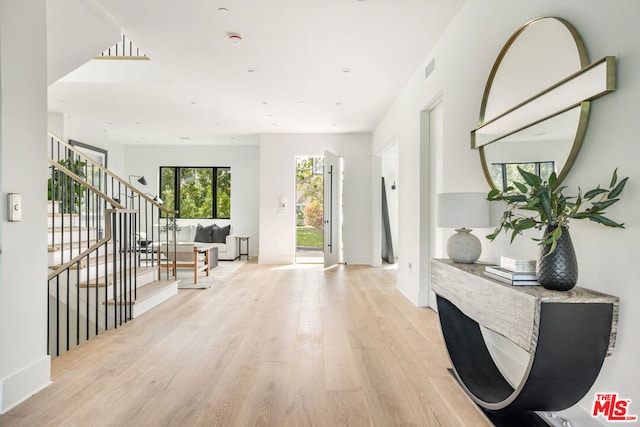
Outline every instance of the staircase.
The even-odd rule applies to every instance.
[[[57,356],[109,329],[118,327],[177,294],[178,281],[169,276],[169,269],[161,269],[152,249],[162,240],[157,230],[160,224],[165,224],[176,212],[167,209],[66,142],[50,134],[48,227],[48,302],[48,354]]]

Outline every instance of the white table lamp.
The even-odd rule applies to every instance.
[[[474,263],[480,256],[482,247],[480,241],[475,235],[471,234],[472,228],[490,228],[490,206],[485,193],[442,193],[437,195],[437,226],[444,228],[455,228],[457,232],[448,239],[446,248],[449,258],[455,262],[462,263]]]

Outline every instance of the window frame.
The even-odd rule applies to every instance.
[[[174,204],[173,209],[178,212],[175,216],[176,218],[191,219],[219,219],[230,220],[231,209],[229,209],[229,216],[225,217],[219,216],[218,211],[217,189],[218,181],[218,170],[228,170],[229,174],[231,173],[231,166],[159,166],[159,187],[162,198],[162,185],[163,169],[173,169]],[[212,217],[183,217],[180,210],[181,190],[180,185],[181,169],[209,169],[211,174],[212,192]],[[229,184],[230,190],[231,193],[231,184]]]
[[[502,176],[502,189],[499,191],[505,191],[508,186],[507,175],[507,167],[515,165],[517,166],[522,165],[533,165],[535,170],[534,174],[541,177],[541,169],[543,164],[550,164],[552,171],[555,171],[555,161],[551,160],[547,160],[545,161],[540,161],[518,162],[495,162],[490,164],[490,167],[500,167]]]

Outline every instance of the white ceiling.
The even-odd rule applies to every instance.
[[[421,64],[465,0],[180,0],[95,0],[122,28],[123,32],[150,57],[150,61],[92,61],[49,86],[49,110],[66,113],[70,119],[89,123],[105,131],[109,138],[124,143],[228,143],[261,133],[338,133],[371,132],[404,85]],[[243,40],[239,45],[230,44],[227,35],[230,31],[240,34]]]

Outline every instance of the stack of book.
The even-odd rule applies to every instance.
[[[516,272],[536,272],[536,260],[527,260],[515,259],[507,257],[502,256],[500,259],[500,267]]]
[[[485,267],[484,274],[487,276],[499,281],[513,285],[522,285],[527,286],[538,285],[536,273],[529,271],[515,271],[498,266],[489,265]]]

